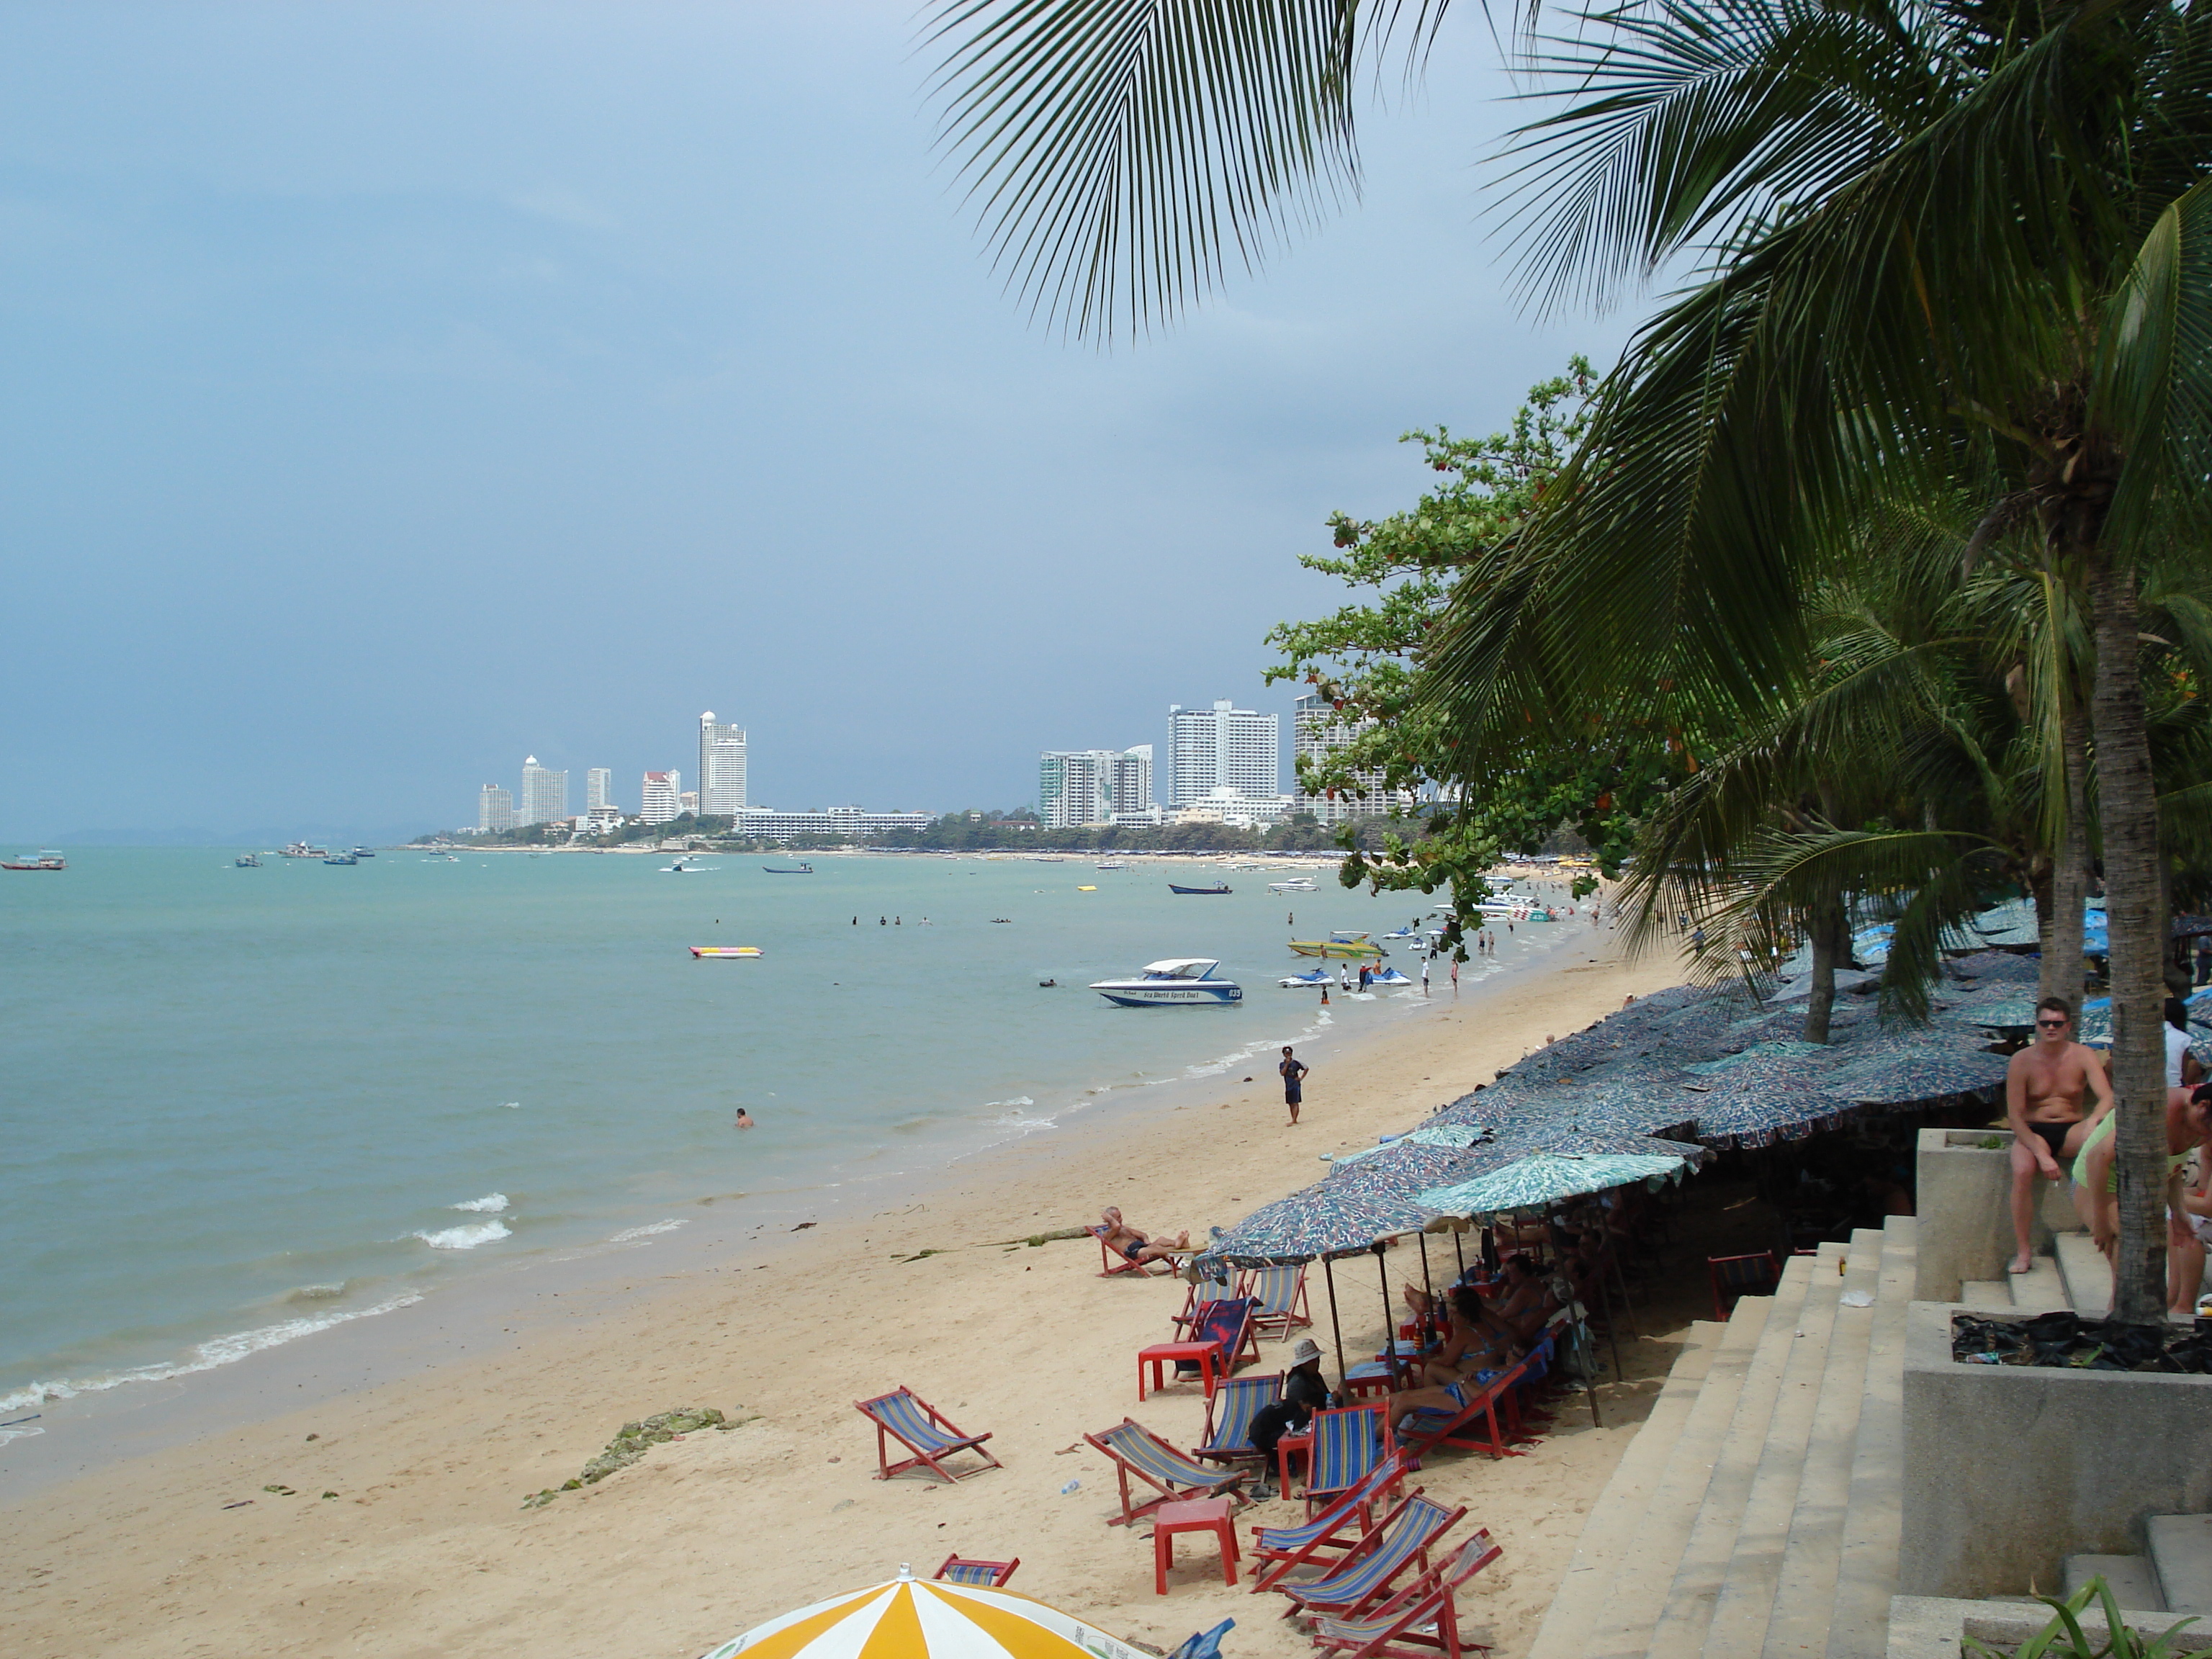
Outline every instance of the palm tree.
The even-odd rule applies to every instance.
[[[2087,599],[2096,664],[2090,702],[2112,947],[2121,1206],[2118,1316],[2148,1322],[2163,1310],[2161,975],[2166,935],[2157,805],[2138,663],[2141,572],[2154,556],[2198,545],[2212,448],[2212,14],[2161,0],[2049,8],[1958,0],[1656,0],[1582,18],[1577,33],[1531,48],[1528,68],[1560,102],[1522,133],[1515,189],[1525,279],[1545,297],[1603,296],[1687,262],[1697,279],[1644,326],[1605,388],[1590,436],[1508,578],[1470,586],[1441,675],[1471,744],[1505,711],[1495,688],[1524,674],[1501,651],[1540,653],[1553,676],[1644,674],[1655,706],[1679,697],[1760,710],[1805,653],[1804,598],[1875,479],[1890,495],[2000,479],[2006,490],[1988,528],[2033,532],[2057,580]],[[971,0],[940,13],[950,143],[967,160],[992,236],[1030,295],[1084,330],[1160,315],[1357,181],[1350,88],[1362,40],[1407,13],[1417,52],[1443,7],[1358,6],[1354,0]]]

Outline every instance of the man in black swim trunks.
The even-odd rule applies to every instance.
[[[1278,1068],[1285,1086],[1285,1099],[1291,1125],[1297,1125],[1302,1098],[1302,1079],[1310,1069],[1295,1058],[1291,1045],[1285,1045],[1281,1051],[1283,1056]]]
[[[2103,1066],[2095,1052],[2072,1040],[2072,1009],[2064,999],[2051,995],[2037,1004],[2035,1041],[2011,1056],[2006,1079],[2007,1117],[2015,1138],[2010,1154],[2012,1181],[2011,1206],[2017,1252],[2008,1271],[2027,1273],[2031,1266],[2037,1176],[2058,1180],[2088,1135],[2092,1115],[2084,1111],[2084,1096],[2093,1094],[2100,1106],[2110,1101],[2112,1093]]]

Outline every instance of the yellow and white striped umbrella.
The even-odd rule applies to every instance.
[[[1006,1589],[914,1578],[903,1565],[897,1579],[817,1603],[767,1622],[711,1650],[708,1659],[1148,1659],[1147,1656],[1104,1632],[1043,1603]]]

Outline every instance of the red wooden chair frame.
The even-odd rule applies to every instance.
[[[1709,1278],[1714,1298],[1714,1320],[1725,1322],[1734,1301],[1747,1294],[1770,1294],[1779,1283],[1781,1269],[1772,1250],[1708,1258]],[[1758,1280],[1734,1271],[1724,1274],[1723,1269],[1753,1261],[1765,1263],[1765,1273]]]
[[[877,1426],[880,1480],[922,1466],[949,1484],[963,1477],[944,1468],[943,1460],[960,1451],[974,1451],[989,1468],[1002,1467],[996,1457],[981,1447],[992,1434],[968,1435],[903,1385],[886,1394],[854,1405]],[[894,1464],[888,1456],[888,1442],[894,1438],[914,1455]]]
[[[1020,1564],[1019,1557],[1004,1562],[959,1557],[957,1553],[948,1556],[933,1576],[935,1580],[945,1581],[955,1567],[978,1571],[978,1576],[965,1576],[950,1582],[970,1583],[994,1588],[1005,1587]]]

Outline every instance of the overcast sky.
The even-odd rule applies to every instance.
[[[44,4],[8,3],[0,75],[1,534],[0,836],[28,841],[87,828],[453,825],[471,821],[481,782],[515,783],[525,752],[573,771],[605,764],[633,810],[641,769],[696,767],[696,717],[706,708],[750,729],[753,800],[781,807],[1012,805],[1034,798],[1039,749],[1164,744],[1170,702],[1290,708],[1261,684],[1270,624],[1334,607],[1341,590],[1297,568],[1335,507],[1375,516],[1413,500],[1425,477],[1397,434],[1419,423],[1488,430],[1575,349],[1609,363],[1628,319],[1523,316],[1484,221],[1479,162],[1512,115],[1479,8],[1454,18],[1419,100],[1364,112],[1365,200],[1169,333],[1109,354],[1048,334],[1005,295],[932,152],[913,8],[904,3]]]

